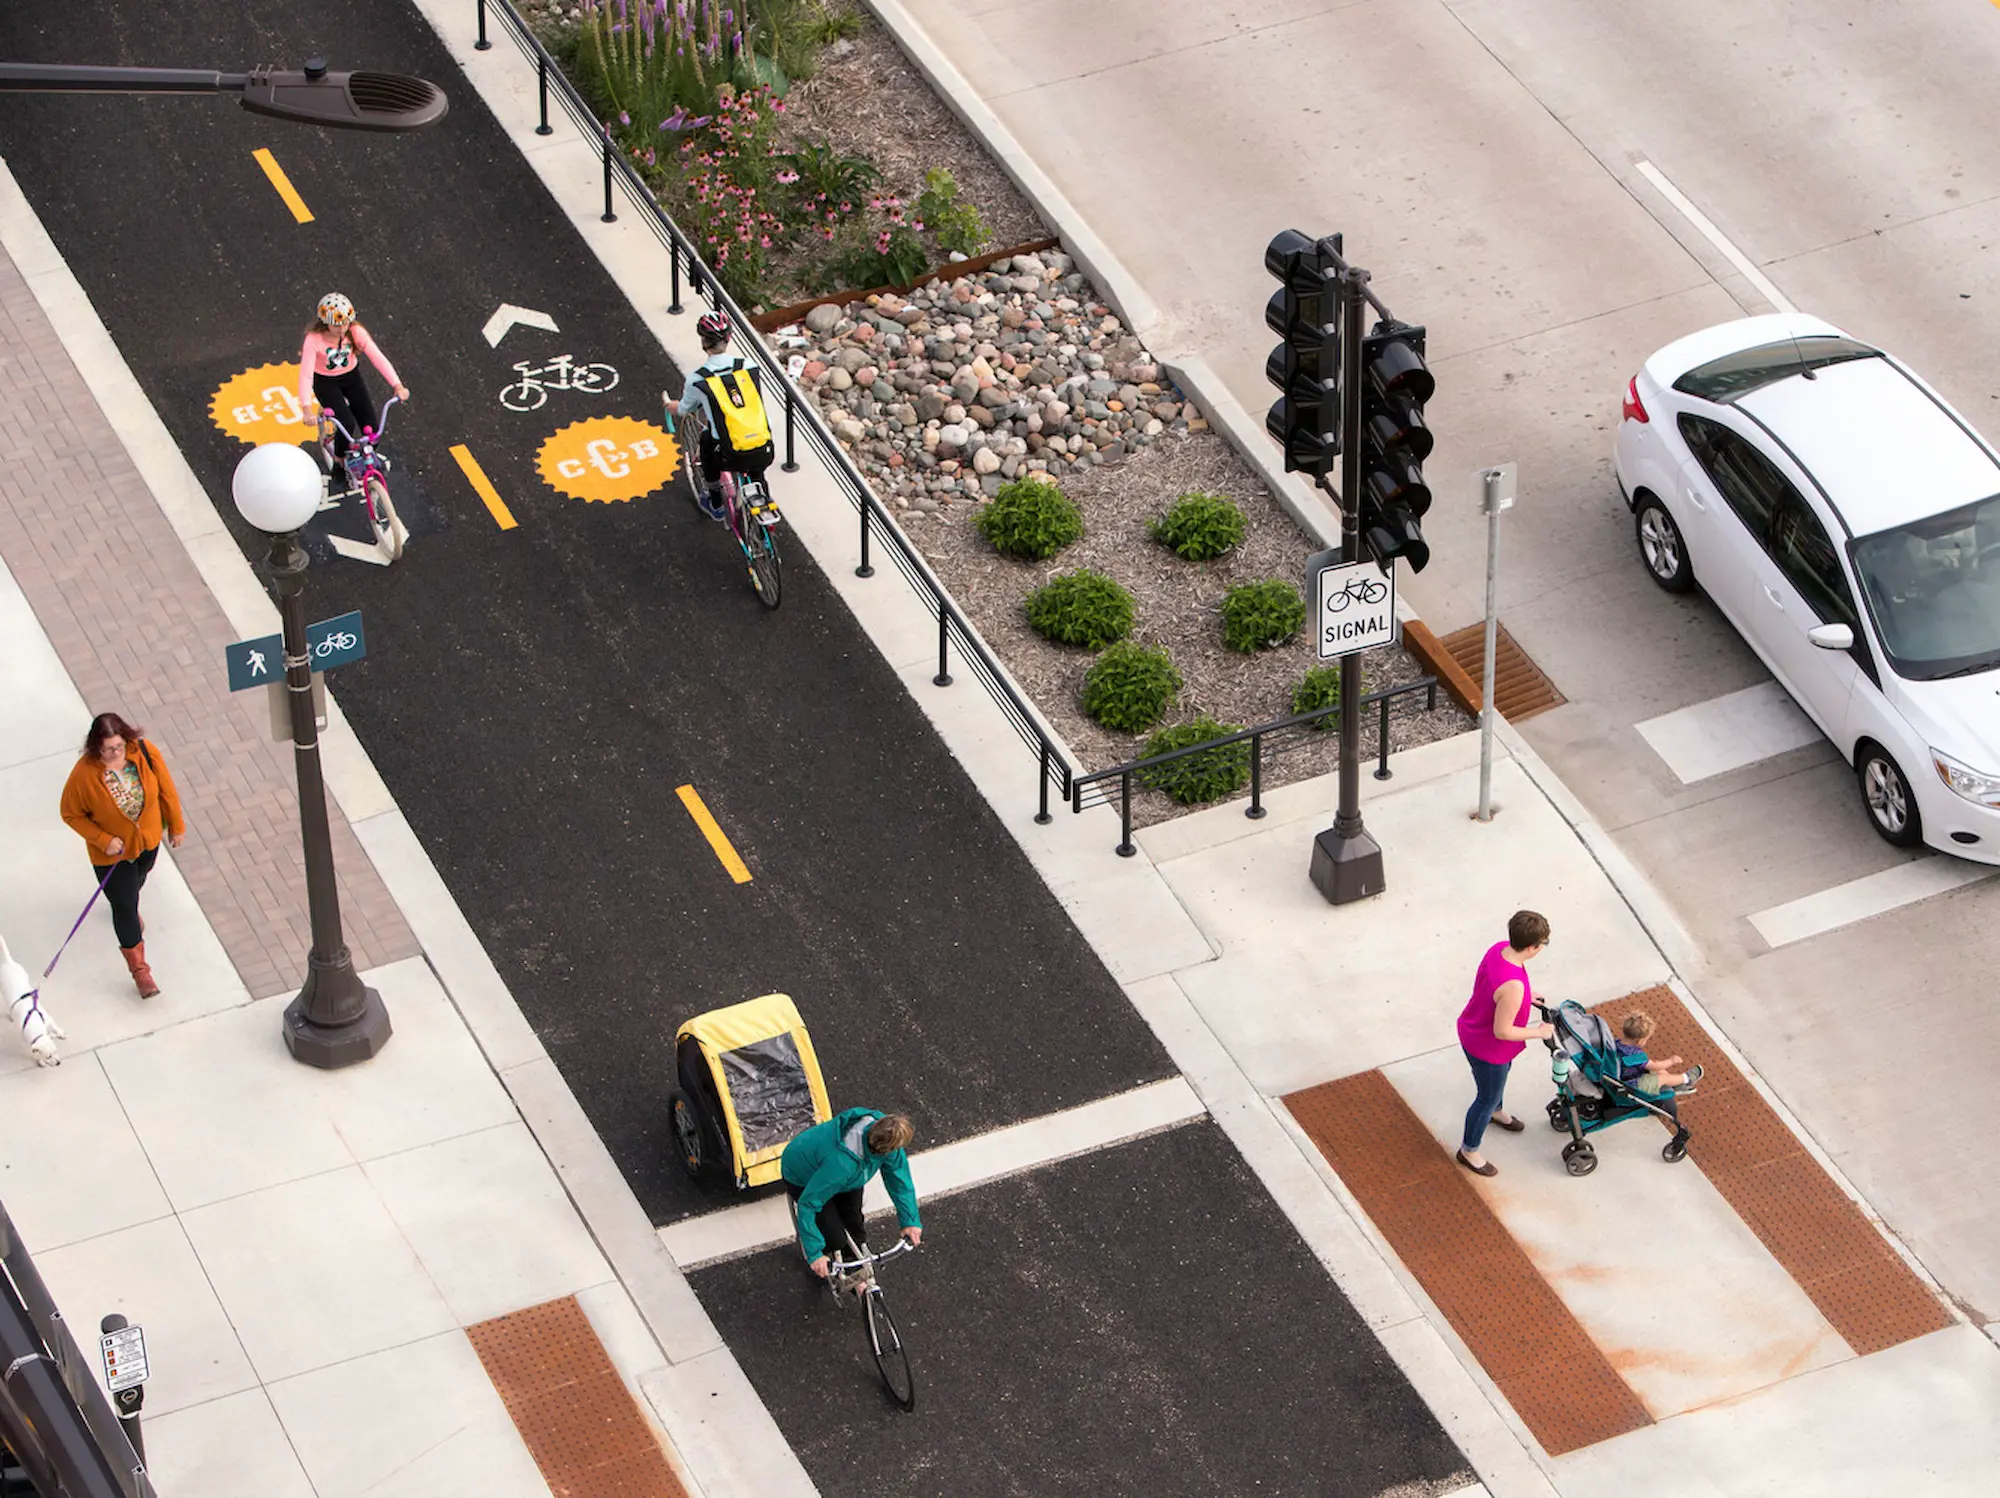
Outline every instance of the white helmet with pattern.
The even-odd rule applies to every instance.
[[[329,293],[321,298],[317,305],[317,319],[336,332],[354,323],[356,316],[354,306],[349,298],[339,293]]]

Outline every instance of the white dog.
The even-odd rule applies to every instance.
[[[0,938],[0,998],[4,998],[11,1019],[19,1028],[38,1066],[47,1067],[61,1064],[54,1042],[66,1038],[65,1033],[41,1006],[38,989],[34,986],[27,971],[13,958],[4,941]]]

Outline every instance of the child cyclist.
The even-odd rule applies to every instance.
[[[725,352],[732,334],[731,322],[722,312],[711,312],[698,319],[697,332],[706,358],[690,373],[675,411],[680,418],[700,418],[699,457],[703,486],[695,499],[706,514],[717,520],[725,519],[719,486],[723,470],[760,478],[773,460],[773,444],[758,371],[742,358]]]
[[[358,355],[366,356],[401,401],[409,395],[386,356],[357,320],[354,306],[347,296],[332,292],[318,301],[315,320],[306,330],[300,356],[298,400],[307,419],[316,421],[322,406],[336,417],[348,431],[358,436],[363,428],[379,429],[379,415],[360,370]],[[334,434],[335,457],[345,457],[349,441],[337,429]]]

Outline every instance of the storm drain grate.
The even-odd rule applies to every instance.
[[[686,1491],[575,1298],[568,1297],[471,1326],[466,1333],[555,1498],[686,1498]]]
[[[1682,1119],[1690,1130],[1689,1156],[1856,1354],[1865,1355],[1953,1324],[1948,1310],[1887,1242],[1861,1208],[1836,1184],[1667,987],[1659,986],[1595,1007],[1613,1023],[1642,1008],[1658,1025],[1647,1050],[1702,1063],[1705,1072],[1696,1095],[1683,1105]]]
[[[1498,714],[1513,723],[1563,704],[1567,700],[1510,635],[1503,623],[1496,630],[1495,707]],[[1483,695],[1484,626],[1483,622],[1442,636],[1439,642]]]
[[[1557,1456],[1652,1424],[1649,1413],[1478,1194],[1469,1175],[1455,1164],[1385,1076],[1373,1070],[1291,1094],[1283,1102],[1547,1453]]]

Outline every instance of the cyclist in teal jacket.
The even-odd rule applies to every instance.
[[[794,1207],[800,1247],[814,1274],[824,1277],[829,1273],[828,1247],[844,1229],[865,1252],[862,1190],[879,1172],[897,1213],[902,1235],[914,1245],[921,1241],[922,1227],[906,1152],[914,1131],[907,1117],[854,1107],[802,1132],[787,1145],[781,1158],[781,1174]]]

